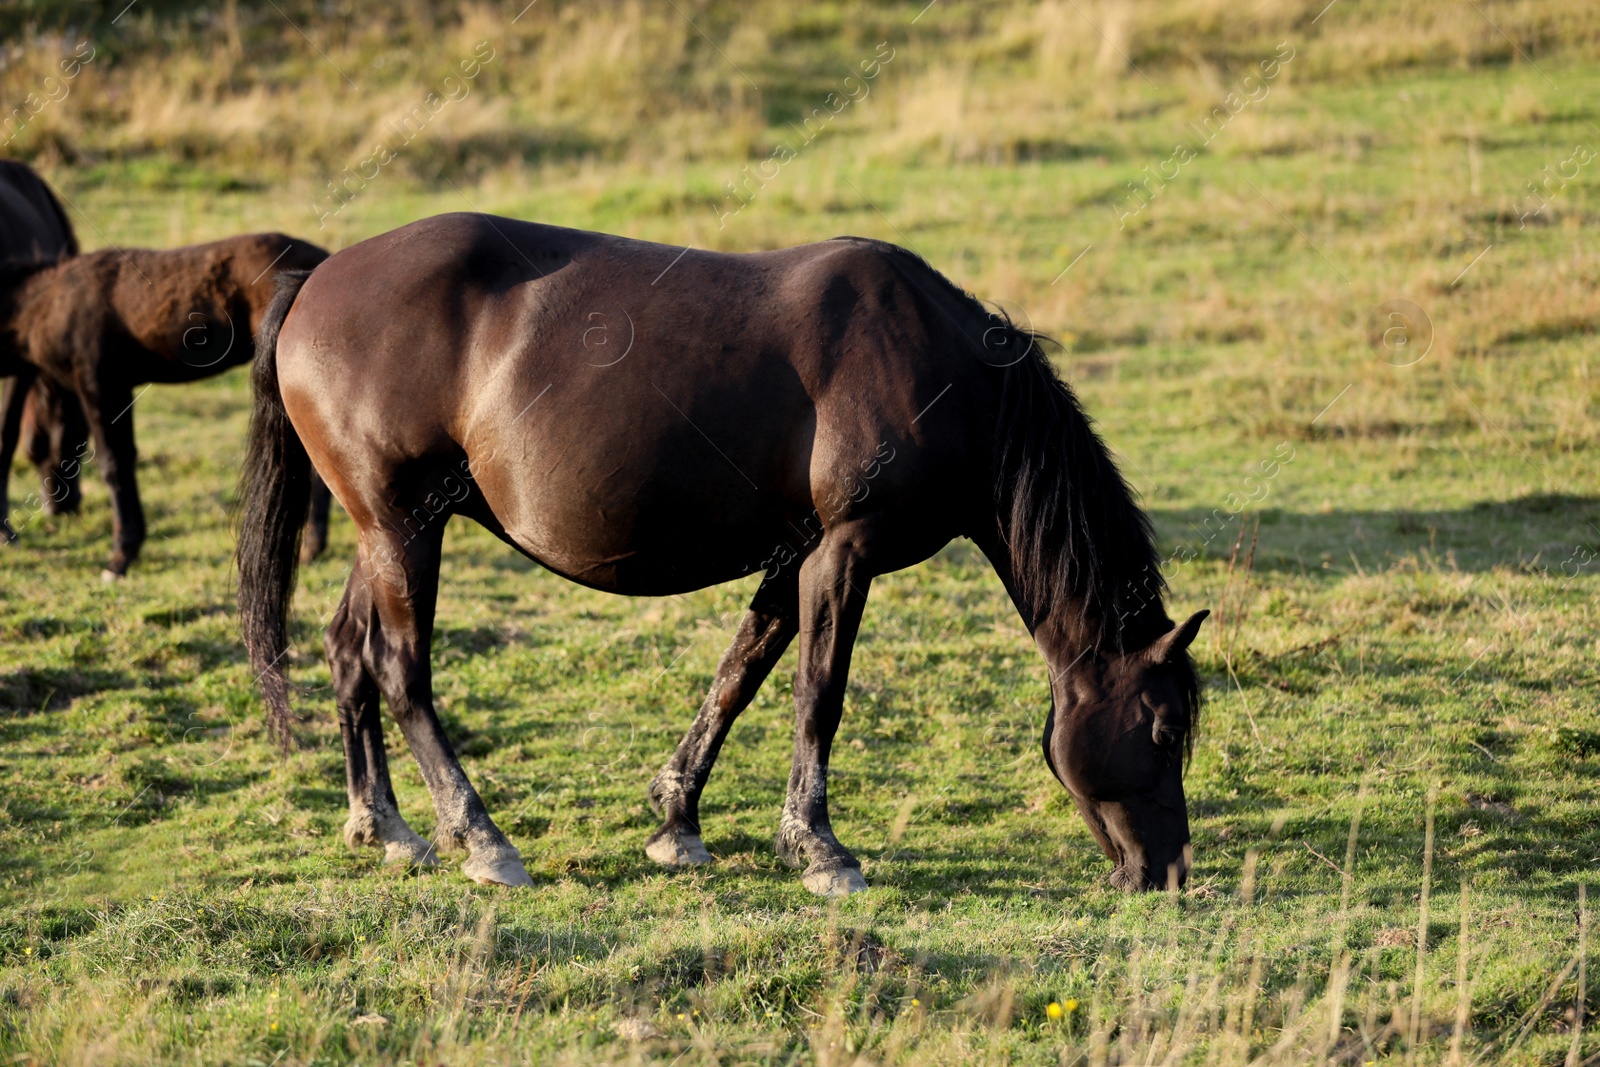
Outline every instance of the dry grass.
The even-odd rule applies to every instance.
[[[474,168],[484,155],[533,162],[575,158],[692,159],[758,156],[764,141],[804,114],[882,40],[893,42],[909,86],[894,106],[849,119],[876,133],[872,150],[888,158],[1006,162],[1083,151],[1083,134],[1153,106],[1209,108],[1285,40],[1300,50],[1282,85],[1338,83],[1400,68],[1466,69],[1585,53],[1600,42],[1600,12],[1589,5],[1500,0],[1469,10],[1450,3],[1343,3],[1317,17],[1323,1],[1274,0],[1250,9],[1220,0],[941,4],[912,25],[917,5],[890,6],[853,2],[803,10],[768,2],[683,9],[631,0],[594,4],[539,2],[516,17],[516,5],[387,6],[336,17],[304,4],[229,4],[162,15],[147,7],[70,33],[26,28],[0,71],[0,99],[18,105],[45,86],[80,38],[92,41],[97,56],[69,86],[72,102],[47,105],[7,149],[23,156],[83,161],[174,156],[260,176],[312,163],[334,171],[363,157],[383,125],[408,111],[482,41],[498,57],[442,127],[400,165],[425,178]],[[1279,153],[1299,142],[1294,132],[1250,116],[1230,151]],[[1536,123],[1551,116],[1550,92],[1527,86],[1505,105],[1508,119]]]

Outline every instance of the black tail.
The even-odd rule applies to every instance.
[[[287,749],[292,742],[288,686],[282,663],[288,652],[288,615],[297,571],[299,543],[311,493],[313,473],[309,457],[283,407],[279,391],[276,350],[279,331],[310,271],[284,271],[277,275],[277,292],[266,312],[257,335],[253,375],[254,399],[247,453],[241,477],[237,555],[239,574],[238,602],[244,642],[267,704],[269,732]]]

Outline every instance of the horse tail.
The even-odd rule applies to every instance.
[[[282,271],[277,276],[277,290],[264,315],[256,337],[253,376],[254,403],[240,485],[236,558],[239,572],[238,603],[244,643],[267,705],[269,731],[287,751],[292,741],[288,685],[282,662],[289,652],[288,618],[298,563],[299,543],[312,489],[313,472],[309,457],[283,406],[280,394],[276,351],[279,332],[310,271]]]

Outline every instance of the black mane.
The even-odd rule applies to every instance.
[[[1041,332],[1018,325],[1004,310],[992,310],[950,281],[914,252],[880,242],[873,242],[960,303],[956,323],[998,380],[1000,401],[994,441],[995,499],[1002,535],[1012,554],[1013,577],[1038,620],[1070,602],[1078,615],[1100,631],[1098,643],[1122,652],[1141,648],[1170,627],[1159,607],[1165,587],[1151,524],[1072,390],[1058,375],[1045,350],[1060,344]],[[1160,618],[1152,633],[1146,622],[1153,608]]]

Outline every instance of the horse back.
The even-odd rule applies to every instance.
[[[78,253],[78,242],[70,224],[56,197],[45,182],[27,164],[13,160],[0,160],[0,262],[49,262]]]
[[[988,446],[987,427],[977,449],[966,426],[959,437],[931,432],[971,405],[974,394],[931,330],[920,299],[880,244],[840,240],[754,254],[724,254],[460,213],[426,220],[338,252],[308,279],[283,325],[277,348],[279,383],[286,408],[329,483],[359,523],[415,490],[424,511],[428,486],[446,496],[464,473],[508,538],[552,569],[608,589],[658,588],[628,575],[660,575],[670,557],[686,573],[671,583],[685,587],[730,576],[694,571],[693,559],[748,557],[787,532],[888,506],[905,515],[934,514],[921,500],[954,492],[954,482],[935,483],[920,464],[958,473]],[[936,402],[939,420],[918,420]],[[950,532],[930,525],[929,540]]]
[[[296,238],[270,232],[166,250],[106,248],[75,257],[30,280],[18,310],[33,362],[66,379],[76,372],[119,375],[128,383],[190,381],[217,373],[253,358],[253,336],[272,297],[276,272],[286,269],[310,269],[328,257],[325,250]]]

